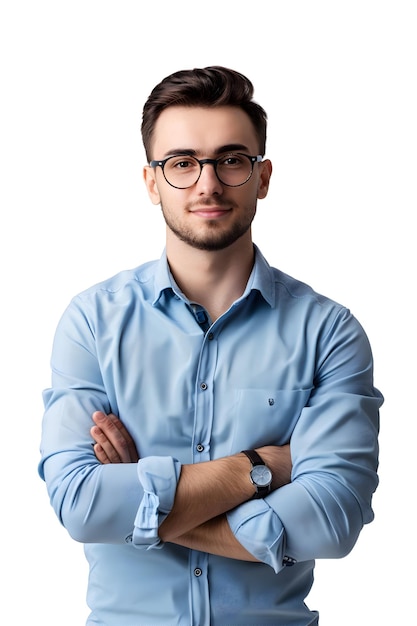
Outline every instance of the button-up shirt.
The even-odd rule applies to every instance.
[[[72,300],[57,326],[52,355],[52,385],[44,393],[45,409],[39,471],[46,484],[55,513],[74,539],[84,543],[89,566],[88,603],[92,611],[86,624],[107,626],[310,625],[318,623],[318,615],[304,604],[312,583],[315,558],[341,558],[351,550],[364,524],[374,519],[370,501],[377,486],[379,408],[384,400],[373,384],[373,360],[366,333],[349,310],[269,265],[255,247],[255,263],[244,294],[212,324],[205,309],[184,297],[170,273],[166,256],[120,274],[81,293]],[[221,557],[159,541],[158,526],[171,510],[182,464],[199,463],[266,445],[291,444],[292,482],[261,499],[250,500],[226,514],[235,538],[261,562],[248,562]],[[134,438],[140,457],[139,463],[101,465],[95,457],[90,434],[92,412],[99,410],[118,415]]]

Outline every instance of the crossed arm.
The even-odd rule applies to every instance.
[[[257,560],[237,540],[230,529],[226,516],[228,511],[251,499],[255,490],[249,479],[250,462],[244,454],[239,453],[231,456],[197,464],[182,465],[181,473],[177,487],[173,508],[159,528],[159,537],[164,541],[226,557],[250,561]],[[117,463],[137,463],[139,457],[134,441],[121,421],[114,415],[95,412],[93,416],[94,425],[91,429],[91,434],[95,442],[94,449],[97,458],[102,464]],[[274,490],[290,482],[292,465],[289,445],[282,446],[266,446],[257,449],[271,470],[274,478],[270,489]]]

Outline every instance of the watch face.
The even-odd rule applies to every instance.
[[[267,466],[263,465],[257,465],[252,468],[251,473],[251,477],[254,484],[260,487],[264,487],[269,485],[272,480],[272,474],[270,470]]]

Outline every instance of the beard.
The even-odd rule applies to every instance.
[[[204,228],[199,231],[189,228],[179,219],[174,217],[170,211],[166,209],[161,200],[161,208],[165,222],[169,229],[183,242],[196,249],[207,251],[215,251],[222,250],[230,246],[246,233],[250,228],[256,212],[256,202],[252,206],[246,207],[241,216],[229,226],[225,226],[221,221],[212,220],[207,220]],[[213,203],[208,200],[205,204],[209,205]],[[203,206],[204,202],[199,201],[199,206]]]

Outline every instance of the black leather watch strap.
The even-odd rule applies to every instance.
[[[260,455],[254,450],[243,450],[242,453],[243,453],[248,457],[251,462],[253,466],[258,465],[265,465],[265,464]]]

